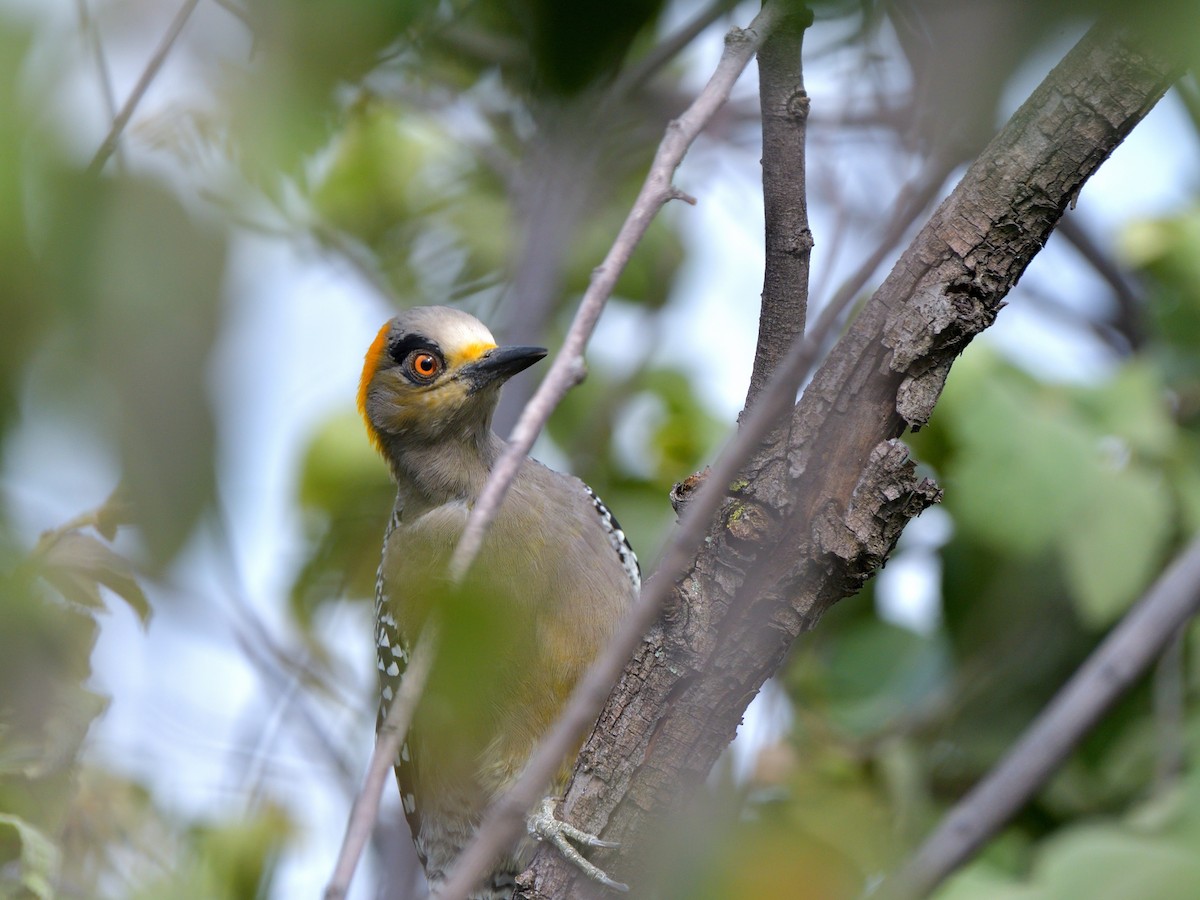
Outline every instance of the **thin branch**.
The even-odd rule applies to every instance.
[[[324,893],[325,900],[341,900],[345,897],[358,862],[375,826],[383,788],[405,738],[415,709],[424,689],[437,650],[438,634],[436,626],[431,621],[424,628],[415,646],[396,696],[378,733],[377,740],[362,787],[352,806],[343,843],[333,873]]]
[[[668,37],[621,75],[613,84],[612,93],[617,96],[629,94],[644,84],[688,46],[701,33],[723,15],[729,12],[736,4],[738,0],[715,0],[676,32]]]
[[[477,554],[487,528],[499,508],[514,477],[549,416],[568,390],[582,379],[585,369],[583,350],[622,270],[659,209],[678,194],[671,185],[672,176],[692,142],[728,97],[734,83],[780,15],[778,3],[771,0],[745,30],[733,30],[726,38],[726,48],[710,81],[684,113],[669,124],[644,183],[609,252],[593,275],[562,346],[542,383],[526,407],[476,503],[449,565],[452,577],[462,579]]]
[[[893,202],[893,210],[887,229],[881,237],[873,250],[847,278],[842,282],[823,308],[843,309],[855,300],[880,265],[893,252],[915,221],[936,197],[952,167],[943,160],[931,159],[918,177],[906,183]]]
[[[99,30],[98,24],[91,14],[88,5],[88,0],[75,0],[80,28],[86,39],[97,70],[99,84],[107,115],[110,121],[116,118],[117,112],[116,100],[111,75]],[[118,146],[115,150],[118,168],[124,168],[123,156]]]
[[[1142,321],[1142,299],[1116,261],[1100,247],[1091,234],[1073,217],[1064,215],[1058,230],[1111,288],[1117,305],[1117,311],[1112,323],[1117,332],[1128,342],[1128,349],[1135,352],[1143,346],[1146,340],[1145,327]]]
[[[943,818],[940,825],[885,890],[888,897],[920,897],[928,894],[1000,829],[1048,779],[1108,709],[1156,659],[1180,629],[1200,608],[1200,540],[1196,540],[1168,569],[1083,664],[1038,717],[1001,763]]]
[[[157,75],[191,15],[198,4],[199,0],[185,0],[173,20],[166,34],[133,89],[125,104],[114,119],[109,132],[100,146],[88,167],[89,174],[98,174],[117,147],[121,136],[128,124],[141,100]]]

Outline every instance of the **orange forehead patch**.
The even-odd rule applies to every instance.
[[[496,343],[484,341],[472,343],[456,349],[450,354],[447,360],[449,368],[456,369],[477,360],[489,351],[496,348]]]
[[[370,382],[381,365],[381,357],[387,352],[387,340],[390,328],[390,322],[383,325],[367,351],[357,393],[357,406],[367,428],[369,440],[382,453],[382,448],[378,434],[369,419],[366,407]]]

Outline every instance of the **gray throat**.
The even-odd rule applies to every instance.
[[[482,433],[460,440],[446,440],[436,443],[423,443],[389,447],[392,473],[397,485],[398,500],[407,517],[431,508],[455,502],[464,502],[472,506],[478,497],[495,462],[504,448],[504,442],[488,429]]]

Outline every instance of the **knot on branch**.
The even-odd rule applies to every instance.
[[[783,232],[778,236],[777,248],[791,257],[807,258],[815,244],[812,232],[807,226],[799,226]],[[771,244],[776,242],[768,240],[769,250]]]
[[[735,544],[750,545],[756,547],[764,543],[774,528],[772,518],[766,508],[759,504],[748,500],[736,499],[727,507],[726,528],[728,536]]]
[[[682,515],[685,508],[697,491],[707,478],[710,470],[707,466],[702,471],[689,475],[681,481],[674,484],[669,494],[670,502],[677,515]]]
[[[939,396],[952,363],[973,337],[992,324],[1002,304],[993,301],[997,295],[971,279],[944,285],[936,285],[920,289],[890,314],[881,338],[883,344],[892,350],[890,369],[906,376],[898,390],[896,410],[911,427],[918,428],[926,423]]]
[[[845,511],[840,516],[832,509],[814,526],[814,537],[822,552],[838,558],[838,568],[844,572],[843,596],[856,591],[866,579],[884,564],[906,524],[929,506],[941,500],[942,492],[932,480],[917,477],[915,465],[905,445],[896,439],[876,444],[870,455]]]
[[[787,113],[791,116],[801,120],[806,120],[809,114],[811,104],[809,95],[802,87],[793,92],[787,99],[785,105]]]
[[[725,34],[724,40],[724,44],[727,51],[731,51],[747,44],[751,44],[757,41],[757,36],[748,28],[733,28]]]

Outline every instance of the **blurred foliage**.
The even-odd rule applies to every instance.
[[[1069,590],[1076,614],[1089,625],[1109,625],[1142,592],[1161,565],[1176,533],[1180,511],[1170,489],[1172,471],[1189,469],[1195,459],[1193,449],[1172,424],[1165,387],[1153,369],[1131,361],[1109,383],[1081,388],[1043,384],[992,357],[983,345],[964,354],[939,404],[936,424],[912,442],[922,458],[944,475],[948,508],[965,539],[1000,557],[1033,560],[1051,556]]]
[[[292,586],[292,601],[295,618],[306,630],[314,626],[314,612],[324,604],[345,597],[373,599],[381,546],[380,527],[390,514],[394,495],[386,468],[368,442],[362,421],[353,413],[328,420],[309,443],[299,476],[299,500],[308,529],[311,549]]]
[[[229,263],[248,231],[351,263],[395,305],[455,302],[472,309],[505,335],[553,346],[626,212],[665,124],[691,100],[695,75],[674,57],[643,70],[668,33],[708,4],[532,0],[257,0],[207,7],[223,24],[188,23],[201,33],[174,74],[196,92],[139,111],[124,150],[98,177],[81,171],[100,137],[81,119],[72,90],[97,78],[58,27],[0,10],[0,268],[4,273],[0,360],[0,449],[45,420],[69,421],[79,458],[115,463],[121,486],[106,506],[37,537],[0,494],[0,897],[263,897],[279,893],[278,860],[300,842],[288,791],[241,794],[204,820],[161,803],[150,780],[106,771],[88,758],[87,734],[110,702],[93,682],[91,656],[104,610],[127,605],[144,625],[170,594],[161,584],[224,564],[199,538],[221,496],[239,490],[222,457],[244,437],[214,387],[221,345],[256,298],[234,295]],[[880,617],[874,585],[831,611],[778,678],[793,722],[789,734],[758,752],[743,783],[727,767],[713,776],[707,814],[664,838],[663,897],[854,897],[902,858],[949,804],[983,775],[1200,523],[1200,211],[1130,226],[1121,249],[1142,301],[1131,311],[1149,335],[1103,379],[1082,386],[1052,383],[977,345],[956,365],[934,419],[912,445],[944,485],[951,532],[942,544],[906,538],[898,553],[939,573],[940,605],[920,634]],[[1119,705],[1010,829],[942,893],[946,898],[1197,895],[1200,630],[1192,626],[1178,671],[1168,661]],[[824,52],[857,47],[874,106],[847,95],[843,136],[885,141],[898,164],[965,161],[991,136],[1014,82],[1072,27],[1113,2],[827,1],[813,7],[841,35]],[[691,247],[671,210],[655,222],[616,287],[622,312],[650,337],[620,362],[597,363],[549,424],[545,452],[595,486],[648,562],[673,517],[665,497],[672,483],[703,466],[726,431],[695,376],[657,353],[690,300],[678,289]],[[304,655],[265,645],[305,702],[337,694],[294,659],[345,664],[348,652],[329,625],[341,608],[365,619],[391,496],[386,472],[350,411],[319,420],[301,446],[293,484],[301,544],[278,600],[279,629],[305,643]],[[467,595],[452,616],[460,681],[478,685],[501,622]],[[752,139],[758,107],[735,103],[713,126],[693,164],[700,184]],[[130,69],[129,48],[158,41],[126,4],[90,0],[99,34]],[[307,745],[359,759],[374,701],[356,697],[358,732],[340,720]],[[1177,1],[1127,11],[1200,46],[1189,4]],[[1176,680],[1185,701],[1176,721],[1155,704],[1156,685]],[[879,196],[868,209],[844,208],[850,230],[877,227]],[[718,29],[748,19],[750,7],[711,6]],[[1120,330],[1118,314],[1092,308],[1084,324]],[[250,742],[269,747],[276,717],[266,716]],[[206,615],[223,616],[221,598],[204,596]],[[1170,745],[1182,743],[1186,765],[1171,764]]]

